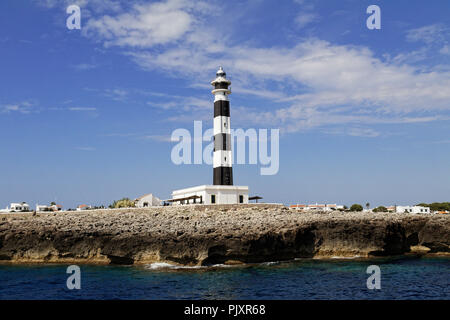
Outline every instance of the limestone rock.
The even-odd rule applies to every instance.
[[[260,204],[252,205],[162,207],[156,208],[99,210],[79,212],[60,212],[56,214],[17,214],[12,216],[2,215],[0,226],[0,261],[25,262],[72,262],[128,264],[139,263],[164,262],[193,265],[227,264],[284,260],[297,258],[338,257],[358,256],[363,257],[406,254],[410,252],[424,254],[450,254],[450,215],[421,215],[417,214],[316,212],[302,213],[277,205]]]

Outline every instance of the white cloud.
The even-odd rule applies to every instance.
[[[450,27],[440,23],[429,25],[414,29],[408,30],[407,33],[406,39],[411,42],[423,42],[425,45],[417,50],[407,53],[400,54],[393,59],[404,60],[405,62],[412,63],[419,61],[423,61],[430,56],[441,54],[442,55],[450,55]]]
[[[94,69],[98,67],[96,64],[82,63],[79,64],[70,66],[76,70],[83,71],[90,70]]]
[[[4,108],[4,110],[8,112],[13,111],[18,111],[22,108],[18,105],[6,105]]]
[[[439,52],[442,54],[446,55],[450,55],[450,45],[446,45],[442,47]]]
[[[39,5],[48,8],[62,7],[66,7],[70,5],[77,5],[83,10],[82,14],[85,14],[87,10],[91,10],[95,12],[100,13],[106,11],[118,12],[118,11],[122,10],[122,5],[121,7],[120,1],[116,0],[33,0]],[[132,2],[132,0],[129,1]]]
[[[112,45],[138,47],[149,47],[160,44],[164,44],[178,40],[189,30],[195,22],[194,17],[184,10],[185,1],[180,0],[166,0],[168,1],[146,4],[135,4],[130,12],[123,13],[115,17],[109,16],[104,16],[96,20],[90,19],[83,30],[89,35],[100,37],[105,40],[105,46]]]
[[[167,102],[155,102],[149,101],[151,102],[146,103],[151,106],[161,108],[166,110],[175,108],[179,110],[188,111],[198,109],[203,109],[203,110],[211,108],[211,102],[206,99],[202,99],[195,97],[180,97],[176,96],[170,98],[175,98],[175,100]]]
[[[140,138],[147,140],[151,140],[159,142],[172,142],[171,137],[171,135],[145,135],[147,136],[143,136]]]
[[[310,12],[300,12],[302,13],[298,14],[295,20],[296,23],[299,28],[303,28],[309,24],[310,24],[319,20],[319,16],[317,14]]]
[[[352,127],[348,128],[343,128],[326,131],[325,133],[339,135],[348,135],[358,137],[373,138],[378,137],[382,134],[381,133],[371,128]]]
[[[323,124],[324,119],[339,121],[349,121],[350,117],[335,117],[332,110],[321,112],[319,119],[309,118],[307,122],[302,121],[302,117],[312,113],[304,113],[305,109],[332,108],[338,105],[356,108],[364,108],[375,116],[379,114],[389,117],[390,114],[421,112],[436,112],[450,109],[450,89],[450,71],[438,71],[422,72],[417,68],[405,63],[406,59],[398,57],[391,63],[375,57],[368,48],[351,46],[335,45],[325,41],[310,39],[290,48],[261,48],[235,47],[229,48],[226,60],[220,59],[235,78],[249,78],[248,83],[257,82],[261,92],[270,92],[268,82],[273,81],[299,86],[298,93],[285,98],[272,92],[272,99],[291,104],[263,116],[252,117],[252,121],[259,120],[272,124],[291,122],[290,128],[294,131],[305,124],[309,127]],[[177,48],[155,54],[149,53],[141,53],[134,55],[137,62],[146,68],[161,68],[176,72],[181,69],[186,74],[196,74],[200,77],[215,69],[218,59],[199,51]],[[191,62],[186,66],[185,61]]]
[[[98,110],[96,108],[88,107],[71,107],[67,109],[70,111],[94,111]]]
[[[439,42],[448,41],[450,34],[450,29],[443,24],[434,24],[425,26],[418,28],[412,29],[407,31],[407,40],[414,42],[419,41],[424,42],[428,44]]]
[[[414,50],[410,52],[400,53],[395,56],[391,59],[388,55],[387,57],[391,63],[392,62],[396,64],[403,64],[407,63],[410,64],[426,60],[429,54],[429,51],[427,47],[423,47],[416,50]]]
[[[116,89],[105,89],[104,93],[103,94],[113,100],[118,101],[125,101],[129,93],[128,90],[115,88]]]
[[[26,101],[19,103],[7,104],[0,107],[0,112],[3,113],[11,113],[16,112],[14,113],[28,114],[32,112],[38,112],[38,110],[34,109],[33,108],[33,104],[27,101]]]
[[[360,128],[354,127],[356,128],[351,128],[348,130],[348,134],[352,136],[367,137],[377,137],[381,134],[379,132],[374,130],[375,129],[367,128]]]
[[[348,124],[405,123],[441,120],[450,109],[450,70],[431,66],[425,71],[413,65],[412,61],[426,60],[428,56],[427,50],[420,50],[410,53],[401,53],[391,59],[379,58],[366,46],[338,45],[315,38],[304,39],[290,46],[266,47],[253,46],[249,43],[237,43],[225,36],[217,40],[216,34],[223,31],[223,26],[209,23],[204,15],[212,10],[203,2],[194,3],[182,0],[169,0],[150,4],[136,4],[128,11],[115,15],[105,15],[98,18],[90,18],[87,23],[86,34],[108,45],[123,47],[126,54],[144,69],[164,71],[177,78],[189,76],[194,82],[207,84],[212,73],[221,64],[233,78],[233,91],[260,96],[274,102],[274,110],[242,110],[239,119],[248,119],[249,123],[281,126],[288,131],[297,131],[313,127]],[[429,43],[441,43],[446,41],[442,32],[449,29],[444,25],[436,24],[407,31],[407,40]],[[308,8],[297,17],[299,26],[304,26],[319,18]],[[185,102],[184,107],[193,110],[210,107],[210,100],[192,101]],[[152,105],[168,109],[178,106],[176,99]],[[354,129],[347,134],[375,135],[373,132]],[[127,95],[116,93],[116,99]],[[173,117],[174,122],[181,117]]]

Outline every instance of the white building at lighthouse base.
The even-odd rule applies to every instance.
[[[249,190],[248,186],[220,185],[203,185],[199,186],[193,187],[172,191],[172,199],[169,201],[175,204],[203,204],[207,205],[214,204],[249,204],[248,190]]]

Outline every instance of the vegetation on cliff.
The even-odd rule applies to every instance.
[[[418,206],[429,207],[431,211],[449,211],[450,213],[450,202],[443,202],[441,203],[435,202],[430,204],[422,203],[418,204]]]
[[[363,207],[359,204],[354,204],[350,207],[350,211],[359,212],[359,211],[363,211]]]
[[[135,202],[131,200],[128,198],[123,198],[119,200],[115,200],[109,207],[110,208],[128,208],[135,207]]]

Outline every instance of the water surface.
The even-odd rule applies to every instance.
[[[174,268],[164,264],[156,264],[145,266],[103,266],[81,265],[81,290],[70,290],[66,288],[67,272],[67,265],[0,265],[0,299],[446,299],[450,299],[450,258],[390,258],[371,260],[302,260],[286,262],[227,267],[222,266],[203,268]],[[367,266],[377,264],[381,269],[381,290],[367,290],[366,281],[369,276],[366,272]]]

